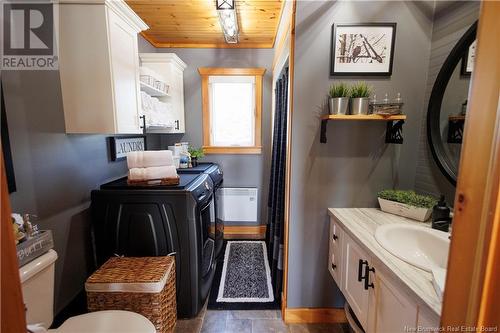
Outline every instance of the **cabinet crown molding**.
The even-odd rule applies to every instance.
[[[127,5],[124,0],[53,0],[54,4],[85,5],[104,5],[111,9],[118,15],[128,22],[134,30],[138,33],[145,30],[149,29],[149,26]]]
[[[142,63],[172,63],[177,66],[181,69],[183,70],[188,66],[174,53],[139,53],[139,57]]]

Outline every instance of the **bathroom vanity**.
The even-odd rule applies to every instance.
[[[426,329],[439,327],[441,308],[441,301],[433,286],[433,278],[431,273],[416,267],[400,259],[383,248],[377,241],[375,237],[376,229],[380,226],[390,224],[401,224],[422,226],[426,224],[383,212],[374,208],[332,208],[328,210],[330,216],[329,255],[328,269],[362,327],[368,333],[377,332],[381,333],[390,332],[410,332],[419,328]]]

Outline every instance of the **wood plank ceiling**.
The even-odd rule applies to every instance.
[[[254,0],[236,1],[236,7],[238,16],[239,34],[239,44],[226,44],[224,38],[215,7],[215,0],[126,0],[127,4],[149,25],[150,29],[142,33],[147,40],[156,47],[222,48],[272,48],[273,46],[284,0]]]

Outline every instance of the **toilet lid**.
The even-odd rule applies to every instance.
[[[145,317],[136,313],[127,311],[111,310],[106,311],[99,311],[72,317],[65,321],[55,332],[60,333],[156,333],[154,325]]]

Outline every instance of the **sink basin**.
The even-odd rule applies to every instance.
[[[401,224],[389,224],[381,226],[376,229],[375,236],[378,243],[385,249],[395,256],[410,264],[431,273],[433,268],[446,269],[450,242],[448,233],[421,226]]]

